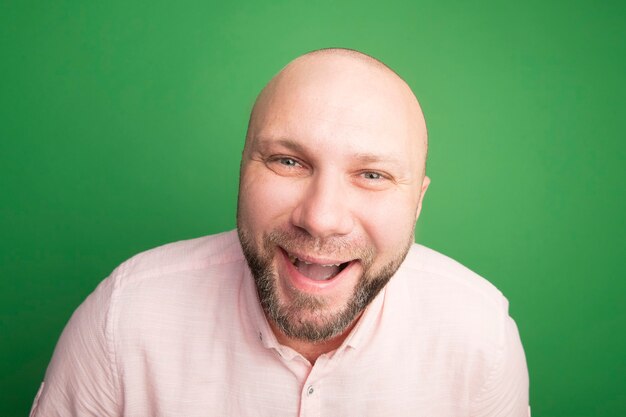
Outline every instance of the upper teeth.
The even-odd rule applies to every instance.
[[[296,260],[298,260],[302,262],[307,265],[310,265],[314,263],[310,262],[309,262],[296,257],[296,256],[289,254],[289,259],[292,264],[295,264]],[[341,264],[342,263],[338,263],[334,264],[321,264],[321,266],[328,267],[336,266],[340,266]]]

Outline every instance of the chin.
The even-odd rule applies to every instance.
[[[377,251],[360,241],[349,241],[339,238],[320,242],[301,232],[274,231],[264,236],[263,241],[258,245],[244,229],[239,227],[238,231],[244,255],[252,273],[261,305],[268,319],[284,334],[290,338],[315,343],[329,340],[345,332],[386,285],[403,261],[412,243],[412,239],[401,252],[389,262],[378,268],[373,266]]]

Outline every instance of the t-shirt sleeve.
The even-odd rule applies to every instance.
[[[491,371],[477,397],[472,403],[471,417],[530,417],[529,396],[529,380],[525,356],[516,324],[507,314],[503,324],[502,336],[493,363]]]
[[[53,356],[31,410],[30,417],[69,416],[94,416],[105,417],[121,415],[119,404],[119,386],[116,368],[111,317],[112,299],[115,283],[114,279],[110,278],[101,283],[98,287],[80,306],[74,313],[63,331],[55,349]]]

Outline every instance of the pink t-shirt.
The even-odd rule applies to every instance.
[[[269,416],[348,416],[363,417],[528,416],[528,374],[523,350],[514,321],[508,316],[506,299],[490,283],[449,258],[418,244],[413,246],[401,268],[365,312],[340,349],[320,357],[313,366],[297,352],[278,343],[260,307],[253,281],[234,231],[170,244],[139,254],[117,268],[77,309],[63,332],[31,411],[31,417],[58,416],[181,416]]]

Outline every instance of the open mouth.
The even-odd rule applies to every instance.
[[[304,260],[290,253],[285,251],[288,259],[300,273],[311,280],[320,281],[326,281],[330,280],[336,276],[348,266],[353,261],[332,263],[320,263],[312,262],[309,260]]]

